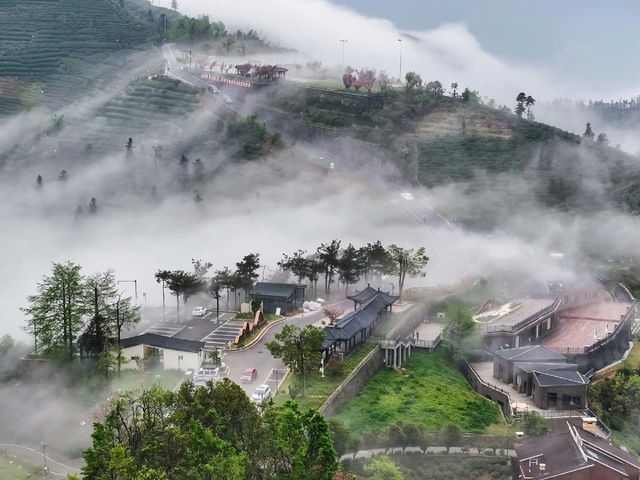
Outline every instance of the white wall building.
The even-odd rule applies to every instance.
[[[126,362],[121,367],[125,369],[138,369],[145,365],[151,368],[155,367],[165,369],[172,369],[185,371],[189,369],[197,370],[203,362],[205,357],[204,349],[205,343],[201,342],[181,339],[148,333],[121,340],[122,355]]]

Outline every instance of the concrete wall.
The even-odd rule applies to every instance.
[[[188,369],[197,370],[202,363],[204,358],[202,352],[198,353],[177,351],[175,350],[163,349],[163,368],[166,369],[186,371]],[[179,360],[179,356],[183,357]]]
[[[383,368],[384,364],[383,352],[377,345],[351,373],[336,389],[320,408],[320,412],[327,418],[333,417],[351,400],[357,396],[369,380],[379,371]]]
[[[581,385],[573,387],[541,387],[536,383],[533,392],[533,400],[536,406],[543,409],[568,409],[562,406],[562,399],[563,395],[581,395],[581,404],[571,408],[576,409],[582,409],[586,407],[587,393],[587,385]],[[550,393],[557,393],[557,403],[554,405],[549,405],[547,394]]]
[[[465,362],[462,366],[461,371],[474,390],[480,394],[498,404],[505,416],[510,416],[512,415],[510,398],[506,391],[494,385],[484,383],[469,363]]]
[[[127,361],[121,365],[121,369],[138,369],[138,365],[136,361],[131,358],[136,357],[142,359],[144,355],[144,345],[136,345],[131,347],[123,348],[121,352],[122,357]]]

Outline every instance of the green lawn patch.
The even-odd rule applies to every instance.
[[[377,345],[366,343],[361,345],[355,350],[345,359],[344,366],[340,375],[330,376],[327,372],[323,379],[318,369],[310,372],[306,380],[305,396],[301,396],[302,382],[298,377],[290,374],[282,385],[274,400],[276,404],[281,404],[290,399],[290,387],[299,392],[295,399],[299,403],[302,408],[319,408],[333,392],[337,387]]]
[[[503,422],[497,405],[473,391],[461,373],[440,353],[436,352],[431,354],[421,351],[413,351],[410,359],[406,364],[406,373],[402,373],[387,369],[380,371],[354,400],[352,400],[338,416],[352,432],[361,434],[373,432],[381,432],[398,421],[421,424],[426,431],[437,431],[450,421],[456,424],[465,432],[484,433],[490,425]]]

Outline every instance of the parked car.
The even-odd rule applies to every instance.
[[[202,316],[206,315],[207,311],[208,310],[204,307],[197,307],[192,310],[192,316],[202,317]]]
[[[401,193],[402,198],[404,198],[406,200],[413,200],[414,198],[414,197],[411,193],[407,192],[402,192],[404,193]]]
[[[234,103],[233,102],[233,100],[227,95],[223,95],[222,97],[224,102],[228,104]]]
[[[256,368],[248,367],[250,368],[246,368],[244,372],[240,378],[241,383],[251,383],[256,380],[257,376],[257,370]]]
[[[271,398],[272,394],[271,390],[269,386],[264,384],[259,386],[251,396],[251,401],[255,403],[261,404],[267,402]]]
[[[215,86],[211,85],[208,86],[208,91],[213,94],[217,94],[219,93],[219,89]]]

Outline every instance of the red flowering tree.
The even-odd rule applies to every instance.
[[[355,76],[351,73],[345,73],[342,78],[343,82],[344,85],[346,90],[349,90],[350,87],[353,86],[356,80]]]

